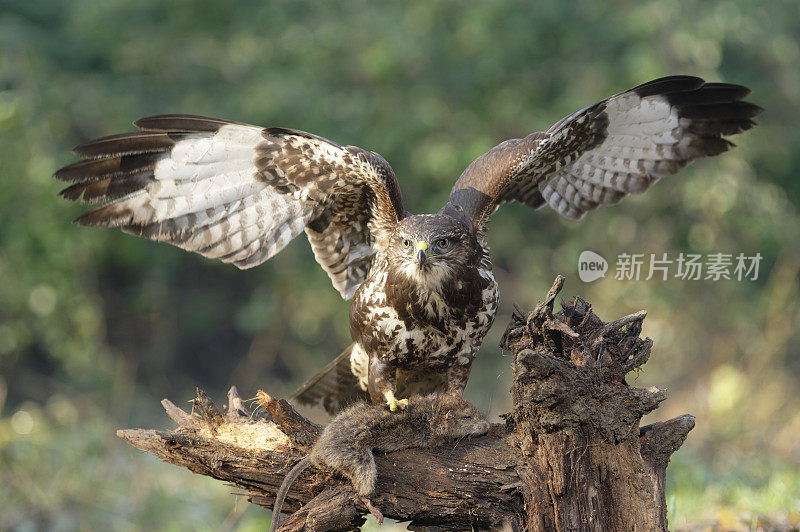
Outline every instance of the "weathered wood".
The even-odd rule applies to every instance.
[[[275,423],[282,432],[288,436],[293,443],[305,447],[311,446],[314,442],[319,434],[320,428],[296,412],[286,400],[282,399],[274,399],[270,395],[260,389],[256,396],[257,404],[263,408],[266,414],[268,419]]]
[[[667,463],[694,425],[694,417],[687,415],[639,429],[639,420],[667,397],[662,390],[629,387],[624,376],[648,361],[653,341],[639,338],[644,310],[604,324],[587,303],[576,297],[554,315],[552,306],[564,282],[559,276],[545,299],[530,313],[515,312],[500,345],[513,353],[512,412],[505,415],[506,423],[493,425],[488,435],[428,450],[409,449],[376,456],[379,478],[372,501],[387,517],[411,522],[411,530],[452,530],[509,528],[513,530],[666,530],[665,477]],[[288,402],[259,391],[258,402],[262,408],[249,409],[232,387],[224,413],[199,389],[190,414],[164,399],[165,411],[179,426],[174,431],[122,430],[117,434],[131,444],[166,461],[235,485],[249,492],[251,502],[269,508],[286,473],[306,453],[320,429],[297,413]],[[283,510],[294,513],[281,524],[281,530],[345,530],[360,526],[368,510],[343,479],[324,469],[308,468],[290,490]]]
[[[666,469],[671,455],[681,446],[688,434],[695,427],[695,419],[693,415],[685,414],[667,421],[651,424],[640,429],[640,445],[641,453],[647,469],[647,473],[653,484],[653,491],[657,499],[657,503],[660,513],[658,524],[661,529],[666,530],[668,525],[666,499]]]

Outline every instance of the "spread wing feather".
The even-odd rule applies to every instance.
[[[335,359],[303,384],[299,389],[295,391],[291,398],[300,404],[310,406],[315,406],[321,402],[326,411],[332,415],[358,400],[369,401],[369,394],[360,388],[357,377],[352,373],[350,357],[355,344],[351,344],[348,348]]]
[[[629,194],[643,192],[659,179],[676,172],[698,157],[718,155],[733,145],[722,137],[750,129],[754,124],[751,119],[761,110],[758,106],[741,101],[750,91],[743,86],[720,83],[705,83],[702,79],[688,76],[671,76],[649,82],[582,109],[562,119],[544,132],[534,133],[524,138],[505,141],[477,159],[466,169],[454,186],[447,209],[462,211],[479,226],[484,225],[492,212],[503,202],[517,201],[534,208],[548,204],[561,215],[571,219],[578,219],[598,206],[617,203]]]
[[[190,115],[164,115],[141,119],[135,122],[140,131],[100,138],[78,146],[73,151],[85,159],[59,170],[55,177],[73,184],[60,193],[66,198],[99,205],[76,219],[79,224],[120,227],[126,232],[173,245],[245,268],[256,266],[277,253],[305,229],[317,259],[343,297],[349,298],[365,277],[374,255],[372,228],[394,222],[404,213],[399,191],[392,169],[381,156],[352,146],[344,147],[312,134],[281,128],[263,128],[241,123]]]

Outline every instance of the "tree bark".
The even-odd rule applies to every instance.
[[[580,298],[562,303],[562,310],[554,315],[552,305],[564,282],[559,276],[544,301],[528,314],[516,311],[500,345],[513,354],[513,410],[485,436],[432,449],[407,449],[375,457],[380,477],[371,500],[387,517],[410,522],[410,530],[510,529],[515,530],[667,530],[665,478],[667,462],[695,424],[691,414],[639,428],[639,420],[667,397],[663,390],[629,387],[624,376],[646,363],[653,341],[639,338],[644,310],[606,324],[592,312],[591,306]],[[305,455],[321,429],[297,413],[288,402],[259,392],[257,409],[248,409],[233,387],[230,391],[225,414],[200,389],[189,414],[165,399],[161,404],[179,427],[171,431],[135,429],[118,431],[119,437],[163,460],[227,482],[246,491],[252,503],[271,509],[275,493],[289,469]],[[346,530],[362,525],[367,509],[345,480],[324,469],[309,468],[290,489],[283,511],[293,514],[282,523],[280,530]]]

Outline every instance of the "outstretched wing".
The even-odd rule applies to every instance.
[[[74,152],[85,159],[57,171],[56,178],[74,183],[60,193],[63,197],[88,203],[105,202],[76,219],[82,225],[121,227],[124,231],[173,245],[246,268],[257,266],[278,252],[303,230],[307,233],[317,260],[329,275],[336,289],[347,299],[364,279],[374,256],[372,227],[395,223],[404,212],[397,182],[390,166],[380,155],[351,146],[344,147],[315,135],[282,128],[264,128],[240,123],[190,115],[165,115],[140,119],[134,123],[140,131],[96,139],[75,148]]]
[[[617,203],[629,193],[641,193],[659,179],[674,173],[698,157],[717,155],[734,145],[721,137],[750,129],[755,124],[751,119],[762,109],[741,99],[751,92],[743,86],[720,83],[705,83],[700,77],[672,76],[655,80],[611,97],[567,116],[543,132],[534,133],[524,138],[505,141],[474,161],[458,179],[443,210],[460,211],[468,216],[478,228],[483,227],[491,213],[503,202],[518,201],[536,209],[547,203],[561,215],[571,219],[578,219],[598,206]]]

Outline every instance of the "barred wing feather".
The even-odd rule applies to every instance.
[[[449,202],[464,211],[479,225],[485,224],[490,214],[503,202],[517,201],[534,208],[548,204],[561,215],[571,219],[579,219],[587,212],[600,206],[617,203],[630,193],[641,193],[658,180],[678,171],[696,158],[717,155],[729,149],[733,145],[722,137],[750,129],[754,124],[751,119],[761,111],[758,106],[741,100],[751,91],[742,86],[722,83],[707,83],[699,78],[688,76],[671,76],[649,82],[587,107],[564,118],[545,131],[502,143],[477,159],[466,169],[453,188]]]
[[[399,189],[390,166],[378,155],[353,146],[344,147],[312,134],[281,128],[263,128],[241,123],[189,115],[164,115],[137,120],[139,131],[97,139],[76,147],[74,152],[85,159],[59,170],[55,177],[73,184],[62,191],[61,196],[86,203],[103,203],[75,220],[84,225],[120,227],[126,232],[163,242],[244,268],[254,267],[276,254],[305,229],[316,257],[344,298],[349,298],[366,275],[374,254],[370,224],[389,223],[403,212]]]

